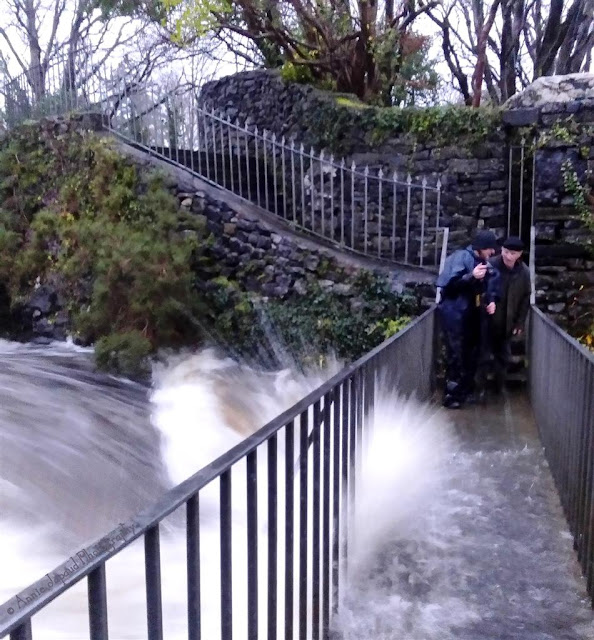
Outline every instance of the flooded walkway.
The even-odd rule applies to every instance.
[[[548,466],[545,461],[527,397],[521,391],[509,391],[486,406],[471,407],[449,413],[461,443],[451,462],[443,491],[429,504],[419,505],[418,517],[404,537],[390,541],[363,575],[354,579],[335,625],[334,639],[348,640],[594,640],[594,616],[573,549],[573,545]]]

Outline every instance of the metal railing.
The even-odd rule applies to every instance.
[[[507,236],[516,235],[522,238],[528,246],[530,241],[530,230],[535,221],[537,199],[536,194],[536,173],[537,151],[538,144],[536,139],[528,140],[523,136],[519,145],[510,145],[508,151],[507,212]]]
[[[361,467],[361,453],[369,431],[369,417],[378,389],[398,389],[403,395],[414,393],[421,399],[427,399],[432,391],[434,319],[434,306],[396,335],[350,366],[250,437],[163,496],[154,506],[83,550],[0,607],[0,638],[9,633],[11,640],[33,639],[32,617],[76,583],[87,578],[90,640],[108,639],[108,595],[106,583],[107,562],[138,538],[144,537],[144,553],[148,639],[163,639],[163,613],[161,588],[160,533],[164,519],[181,507],[185,512],[187,564],[187,627],[190,640],[216,640],[201,629],[203,610],[201,563],[206,552],[201,546],[202,499],[205,488],[218,484],[219,528],[220,638],[230,640],[238,630],[246,630],[249,640],[266,637],[270,640],[316,640],[328,637],[331,616],[339,606],[341,585],[346,571],[356,489]],[[233,607],[233,586],[239,580],[246,581],[246,617],[238,619]],[[231,548],[233,532],[238,527],[246,531],[246,554],[240,566]],[[232,493],[232,486],[245,484],[245,513],[237,515],[237,493]],[[258,591],[264,559],[266,570],[266,594]],[[264,512],[266,545],[259,537]],[[74,570],[72,559],[81,559]],[[260,464],[263,460],[267,463],[263,474]]]
[[[594,600],[594,519],[593,515],[594,469],[594,355],[572,338],[532,304],[530,319],[529,350],[529,392],[536,422],[549,464],[574,541],[574,545],[585,577],[590,595]]]
[[[432,186],[425,177],[415,181],[410,174],[401,179],[396,172],[387,174],[382,166],[359,166],[321,151],[309,150],[294,140],[278,139],[274,133],[243,125],[201,108],[199,94],[191,90],[164,94],[158,86],[139,86],[127,92],[123,85],[119,93],[121,100],[117,110],[109,109],[115,115],[106,119],[106,127],[123,139],[172,162],[285,220],[295,227],[337,244],[340,248],[375,257],[423,267],[437,267],[443,231],[440,225],[441,201],[441,184],[438,178]]]
[[[4,106],[4,114],[7,126],[11,128],[28,119],[35,119],[46,116],[56,116],[78,111],[92,111],[103,114],[106,105],[102,101],[108,93],[113,91],[119,74],[112,69],[108,75],[101,60],[101,52],[95,52],[99,58],[94,60],[90,51],[78,50],[61,55],[46,65],[32,68],[5,83],[3,88]]]
[[[43,75],[43,92],[34,92],[29,77],[24,75],[5,85],[6,103],[11,105],[8,121],[11,127],[26,118],[88,111],[102,114],[105,127],[121,138],[225,189],[283,219],[296,228],[326,239],[344,249],[386,260],[437,269],[444,230],[441,224],[441,184],[439,179],[430,180],[391,172],[384,166],[360,166],[322,151],[307,149],[296,140],[278,139],[274,133],[233,122],[201,107],[199,93],[193,88],[170,90],[154,83],[133,78],[117,70],[91,64],[87,57],[79,70],[65,61],[58,62]]]

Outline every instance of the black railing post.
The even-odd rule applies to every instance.
[[[358,383],[358,377],[356,372],[350,380],[350,407],[349,430],[349,467],[348,471],[349,475],[349,534],[352,534],[352,526],[354,522],[356,491],[356,484],[357,480],[356,475],[357,444],[359,392]]]
[[[320,434],[321,428],[321,403],[319,399],[314,403],[313,420],[313,484],[312,488],[313,494],[312,499],[313,503],[312,516],[312,598],[311,602],[312,620],[312,640],[320,640],[320,562],[321,558],[320,549],[320,516],[321,498],[320,494],[321,484],[320,480],[321,450]]]
[[[351,408],[352,404],[351,387],[351,379],[349,378],[343,382],[342,413],[342,488],[341,501],[344,511],[341,519],[342,529],[342,542],[341,557],[345,573],[347,568],[348,548],[349,518],[350,506],[350,455],[349,451],[350,435],[352,429],[351,418]]]
[[[161,585],[160,554],[160,546],[159,525],[155,525],[147,530],[145,534],[145,560],[148,636],[149,640],[163,640],[162,610]]]
[[[231,468],[220,475],[220,564],[221,586],[221,640],[232,640],[233,631],[232,602],[232,520],[231,489]]]
[[[334,395],[330,392],[324,395],[323,418],[323,510],[322,545],[322,579],[321,583],[322,591],[322,637],[326,639],[329,631],[330,609],[330,548],[331,542],[330,513],[332,497],[330,478],[330,464],[331,460],[330,453],[332,431],[331,426],[331,400]]]
[[[308,443],[309,411],[305,410],[300,417],[300,513],[299,524],[300,528],[299,565],[299,640],[308,640],[307,619],[308,577],[307,573],[308,557],[308,462]]]
[[[332,604],[332,613],[336,614],[338,610],[339,588],[340,546],[340,541],[341,527],[340,529],[341,471],[340,462],[345,425],[342,422],[342,393],[344,389],[344,383],[335,389],[333,411],[333,506],[332,521],[333,525],[332,550],[332,588],[331,592]]]
[[[581,454],[583,446],[583,442],[584,416],[583,417],[584,402],[579,400],[582,398],[584,379],[586,372],[584,368],[584,361],[579,358],[571,358],[573,362],[572,371],[572,375],[574,391],[572,414],[572,423],[573,425],[571,467],[573,469],[571,502],[570,506],[571,524],[570,528],[574,538],[574,549],[577,549],[578,538],[580,533],[578,523],[580,503],[582,498],[581,491]]]
[[[577,546],[578,560],[584,569],[588,555],[588,550],[593,542],[589,526],[590,511],[592,507],[592,487],[594,458],[592,449],[594,445],[593,435],[594,427],[594,417],[592,413],[594,409],[594,367],[587,367],[582,383],[582,395],[585,399],[582,417],[581,458],[580,471],[580,493],[578,513],[578,525],[579,533],[577,539]]]
[[[295,423],[292,419],[285,427],[285,640],[294,640],[294,609],[293,605],[294,597],[293,585],[294,575],[294,479],[294,466],[295,462],[294,443]]]
[[[247,474],[247,567],[248,633],[248,640],[258,640],[258,604],[259,600],[258,579],[258,523],[257,512],[258,508],[257,491],[257,449],[247,454],[247,464],[246,468]]]
[[[101,564],[99,567],[89,574],[88,579],[89,624],[91,640],[108,640],[108,629],[107,606],[106,583],[105,564]]]
[[[187,577],[188,605],[188,640],[201,640],[201,603],[200,580],[200,521],[199,494],[197,493],[188,500],[186,510]]]
[[[267,586],[268,592],[268,640],[275,640],[277,636],[277,535],[277,487],[278,483],[277,468],[277,437],[274,433],[269,439],[267,444],[268,448],[268,582]]]
[[[32,640],[32,630],[31,619],[29,618],[13,631],[10,635],[10,640]]]

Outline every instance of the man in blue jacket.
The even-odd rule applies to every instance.
[[[438,308],[439,317],[446,349],[446,368],[445,389],[443,405],[453,409],[472,399],[480,347],[482,314],[494,315],[499,295],[500,276],[496,269],[487,261],[494,254],[497,244],[495,235],[491,231],[481,230],[475,234],[471,245],[456,251],[448,257],[436,283],[441,289],[441,298]]]

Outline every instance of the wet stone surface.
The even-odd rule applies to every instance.
[[[332,640],[372,639],[377,640],[585,640],[594,638],[594,616],[554,484],[540,446],[528,401],[522,393],[506,391],[505,396],[485,407],[474,407],[451,413],[461,445],[451,459],[443,491],[426,504],[418,505],[418,516],[403,536],[395,535],[367,567],[352,578],[350,587],[345,591],[342,612],[334,619]]]

